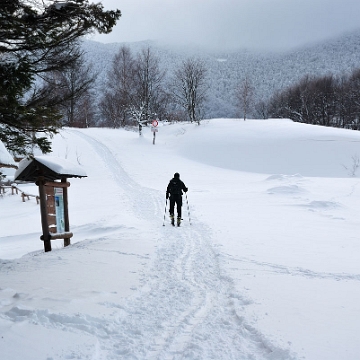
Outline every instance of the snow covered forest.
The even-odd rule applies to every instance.
[[[165,72],[165,77],[170,77],[178,66],[188,58],[201,59],[207,71],[207,82],[208,88],[206,101],[203,107],[203,117],[207,118],[243,116],[243,111],[236,96],[236,91],[245,79],[249,79],[253,90],[252,99],[253,106],[249,115],[257,118],[262,117],[261,104],[267,104],[272,96],[290,87],[294,86],[307,75],[311,77],[332,76],[340,78],[344,76],[349,77],[353,71],[360,67],[360,49],[359,30],[340,37],[306,47],[283,53],[263,53],[251,51],[245,49],[226,53],[218,53],[192,48],[183,48],[161,44],[153,41],[132,43],[119,43],[105,44],[88,40],[84,41],[83,46],[87,60],[93,64],[94,72],[98,74],[96,82],[96,93],[100,94],[104,88],[108,72],[111,68],[112,62],[120,47],[126,45],[134,55],[149,47],[158,60],[160,69]]]

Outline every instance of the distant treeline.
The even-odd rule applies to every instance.
[[[277,90],[272,90],[273,94],[269,97],[261,96],[262,92],[258,79],[259,75],[264,69],[261,64],[257,72],[248,72],[234,61],[230,77],[222,62],[216,62],[216,66],[212,67],[212,63],[194,58],[184,58],[171,67],[165,67],[158,54],[150,46],[135,52],[130,47],[122,45],[111,58],[110,65],[102,73],[101,86],[96,87],[97,74],[92,71],[92,66],[87,66],[84,58],[80,58],[78,64],[67,72],[54,76],[58,83],[58,92],[65,92],[63,98],[68,100],[59,105],[63,126],[89,127],[96,126],[114,128],[139,125],[139,129],[144,125],[150,124],[153,119],[173,121],[199,121],[204,118],[210,118],[219,113],[224,113],[223,117],[264,118],[289,118],[295,121],[310,124],[355,129],[360,130],[360,69],[344,71],[344,75],[339,75],[335,72],[324,75],[313,75],[303,69],[307,75],[298,80],[289,80],[290,86]],[[220,98],[219,93],[227,94],[226,102]],[[222,73],[223,78],[216,77],[216,73]],[[279,81],[272,78],[273,83]]]
[[[355,129],[360,130],[360,69],[356,69],[348,76],[337,77],[331,74],[326,76],[318,77],[305,76],[296,84],[274,94],[266,105],[266,113],[267,117],[282,118],[289,118],[297,122],[325,126]]]

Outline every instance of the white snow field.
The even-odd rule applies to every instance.
[[[188,123],[161,124],[153,146],[151,128],[144,128],[143,138],[135,132],[119,129],[65,129],[53,139],[53,155],[81,165],[89,177],[81,179],[70,179],[69,197],[70,227],[74,235],[71,246],[63,248],[61,240],[52,241],[53,251],[45,253],[41,240],[40,209],[33,197],[26,201],[8,191],[0,199],[0,358],[4,360],[111,359],[149,359],[356,360],[360,358],[360,181],[360,132],[298,124],[288,120],[261,120],[215,119],[203,121],[200,126]],[[183,221],[180,228],[170,226],[167,210],[164,225],[166,186],[176,171],[189,189],[183,197]],[[38,194],[36,184],[20,185],[29,193]]]

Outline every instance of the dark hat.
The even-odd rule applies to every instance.
[[[176,172],[174,175],[174,178],[180,178],[180,174]]]

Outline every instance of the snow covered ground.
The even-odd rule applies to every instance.
[[[63,248],[60,239],[52,242],[53,252],[43,253],[39,206],[33,198],[23,203],[20,196],[7,192],[0,200],[0,353],[3,360],[111,359],[256,359],[357,360],[360,353],[360,215],[360,182],[359,178],[360,132],[298,124],[285,120],[254,120],[218,119],[203,122],[200,126],[192,124],[160,125],[154,147],[150,130],[146,127],[142,138],[135,132],[105,129],[66,129],[53,139],[53,154],[83,166],[89,177],[82,179],[70,179],[69,198],[70,224],[73,235],[71,247]],[[174,172],[178,172],[190,191],[184,199],[182,227],[171,227],[167,214],[163,227],[166,187]],[[37,194],[36,185],[21,185],[27,192]]]

